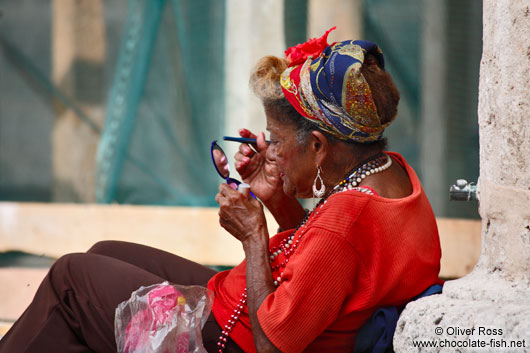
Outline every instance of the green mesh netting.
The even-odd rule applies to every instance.
[[[284,0],[284,31],[286,48],[307,41],[308,0]]]
[[[213,205],[218,180],[210,164],[210,141],[220,136],[224,120],[224,2],[200,1],[130,0],[125,30],[122,39],[120,54],[108,104],[105,127],[99,147],[96,191],[97,201],[106,202],[179,205]]]
[[[478,88],[480,63],[482,52],[482,1],[468,1],[449,0],[447,4],[447,37],[452,39],[448,42],[448,48],[445,59],[448,66],[447,114],[446,145],[447,151],[446,180],[451,181],[461,178],[476,182],[479,176],[479,131],[477,106],[478,108]],[[450,202],[444,215],[450,217],[479,218],[477,203],[455,202]]]
[[[447,217],[478,218],[477,203],[449,202],[449,187],[460,177],[472,182],[477,182],[479,171],[478,118],[477,113],[479,64],[482,50],[482,3],[478,1],[467,1],[451,0],[446,2],[445,27],[448,46],[445,57],[439,59],[445,61],[448,69],[448,76],[445,84],[447,101],[445,115],[446,136],[442,137],[445,142],[445,174],[439,178],[447,191],[443,194],[427,195],[432,200],[442,200],[444,207],[437,212],[436,216]],[[403,0],[398,2],[390,0],[364,0],[364,35],[366,39],[376,42],[383,48],[387,68],[401,93],[398,116],[395,121],[384,133],[389,139],[390,150],[400,151],[421,177],[422,166],[419,159],[421,146],[420,125],[421,121],[420,108],[422,93],[420,88],[422,51],[421,42],[422,29],[423,3],[418,0]]]
[[[98,153],[97,198],[101,202],[178,205],[215,205],[213,198],[220,180],[211,166],[209,151],[210,140],[221,137],[224,124],[224,87],[225,1],[153,0],[104,1],[106,56],[99,69],[100,81],[96,86],[85,85],[80,80],[75,92],[64,91],[52,82],[52,1],[0,0],[0,200],[53,201],[52,134],[58,109],[73,109],[80,122],[99,132],[100,127],[93,124],[91,116],[77,106],[86,98],[106,109],[106,122],[101,132],[101,145]],[[447,188],[459,176],[474,182],[478,176],[478,131],[476,110],[478,93],[478,69],[481,51],[481,2],[451,0],[446,3],[447,55],[442,58],[448,66],[446,124],[447,158],[444,178]],[[365,38],[379,43],[384,51],[388,69],[399,86],[402,96],[398,119],[387,131],[391,148],[402,152],[419,173],[422,168],[419,161],[420,142],[419,133],[421,92],[420,87],[422,1],[363,0]],[[308,0],[284,0],[284,16],[286,47],[306,40]],[[447,202],[446,210],[437,216],[477,217],[476,204],[452,203]],[[448,200],[448,194],[428,196]]]
[[[420,3],[416,0],[404,0],[397,2],[389,0],[364,0],[364,37],[379,44],[383,51],[385,59],[385,67],[392,76],[400,92],[401,99],[397,118],[385,132],[385,136],[389,138],[390,149],[400,151],[412,166],[418,167],[419,151],[419,122],[420,94],[419,90],[420,82],[420,46],[421,12],[417,10]]]
[[[33,201],[50,201],[53,179],[50,159],[52,147],[50,140],[54,118],[54,111],[47,91],[24,66],[18,54],[22,52],[33,60],[35,69],[48,78],[51,73],[51,36],[50,1],[38,1],[30,6],[29,1],[20,1],[0,0],[0,169],[0,200]]]

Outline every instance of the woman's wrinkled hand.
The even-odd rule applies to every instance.
[[[277,164],[272,160],[266,158],[267,150],[269,146],[265,139],[265,136],[263,132],[257,136],[246,129],[240,129],[239,133],[241,137],[256,138],[257,142],[253,149],[247,144],[241,144],[239,150],[235,156],[236,163],[235,164],[236,169],[241,176],[244,182],[248,183],[251,187],[252,192],[265,203],[269,202],[271,198],[279,193],[283,193],[282,182]]]
[[[235,190],[227,184],[220,184],[219,191],[215,198],[220,207],[219,214],[219,219],[220,225],[236,238],[243,243],[250,241],[259,241],[268,239],[268,234],[266,230],[266,221],[262,204],[254,198],[246,196]],[[262,235],[266,233],[265,237]]]

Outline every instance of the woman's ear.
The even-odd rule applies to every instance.
[[[325,135],[321,132],[317,130],[313,130],[311,133],[310,147],[312,151],[316,156],[316,161],[317,165],[321,165],[326,156],[329,152],[329,141]]]

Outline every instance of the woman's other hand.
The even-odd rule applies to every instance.
[[[272,197],[276,195],[280,192],[283,193],[282,182],[276,162],[266,158],[266,153],[269,146],[265,139],[265,136],[263,132],[257,136],[246,129],[240,129],[239,133],[241,137],[252,138],[256,138],[257,142],[253,149],[247,144],[241,144],[238,151],[235,156],[236,163],[235,164],[236,169],[241,176],[244,182],[248,183],[251,187],[252,192],[267,205],[271,201]]]
[[[263,245],[268,245],[268,235],[267,226],[262,204],[254,198],[247,196],[235,190],[227,184],[222,183],[219,187],[219,192],[215,198],[216,202],[220,205],[219,216],[220,225],[236,238],[242,242],[244,246],[253,242],[264,242]]]

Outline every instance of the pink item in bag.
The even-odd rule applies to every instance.
[[[148,287],[142,287],[133,293],[128,301],[121,303],[116,310],[115,329],[118,352],[129,353],[199,353],[206,352],[202,344],[201,330],[211,309],[212,295],[206,288],[197,286],[178,286],[193,292],[187,294],[193,296],[191,302],[187,302],[185,295],[174,286],[164,283]]]

